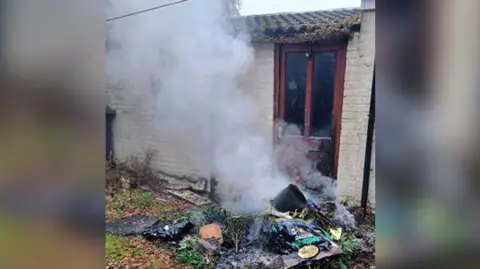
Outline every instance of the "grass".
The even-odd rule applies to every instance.
[[[194,250],[183,250],[176,253],[176,259],[181,263],[193,266],[196,269],[207,269],[208,267],[203,256],[198,251]]]
[[[109,234],[106,234],[105,258],[107,262],[111,262],[120,261],[128,255],[127,251],[132,247],[132,246],[128,238],[124,237],[117,236]]]
[[[118,212],[121,212],[126,210],[139,209],[143,209],[153,206],[154,200],[153,193],[140,190],[131,190],[129,191],[123,191],[119,192],[113,197],[112,202],[112,208]]]
[[[150,264],[150,268],[155,269],[161,266],[164,266],[166,264],[165,261],[161,260],[154,260],[156,261],[152,261]]]
[[[152,192],[144,191],[136,189],[131,190],[123,190],[115,194],[107,204],[106,213],[107,211],[107,221],[111,221],[123,217],[134,214],[145,214],[154,216],[162,222],[166,222],[167,223],[179,219],[185,218],[186,213],[178,209],[178,207],[171,203],[155,201],[155,198]]]
[[[175,205],[167,203],[156,203],[155,207],[154,205],[155,216],[158,219],[162,222],[170,222],[175,220],[182,219],[186,213],[179,210]]]
[[[177,249],[176,256],[177,261],[184,264],[190,265],[197,269],[206,269],[211,267],[204,256],[199,252],[199,241],[197,237],[193,236],[186,236],[179,244],[179,248]]]
[[[351,267],[354,260],[359,251],[358,239],[351,233],[344,232],[340,238],[338,242],[339,247],[343,250],[343,254],[333,258],[331,262],[326,265],[325,269],[347,269]]]
[[[198,247],[199,241],[198,237],[194,236],[186,236],[180,241],[178,250],[182,250],[195,249]]]
[[[166,249],[159,248],[152,243],[138,237],[125,237],[106,234],[105,259],[107,263],[107,268],[153,268],[151,269],[193,268],[187,265],[175,263],[174,256],[172,252]]]

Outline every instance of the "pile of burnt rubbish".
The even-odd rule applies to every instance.
[[[334,241],[339,240],[342,233],[342,228],[334,225],[321,211],[320,207],[312,201],[306,198],[296,185],[289,185],[271,201],[271,207],[264,218],[264,224],[262,232],[266,239],[265,244],[265,248],[274,253],[281,255],[285,268],[289,268],[302,264],[309,264],[314,263],[324,258],[340,254],[343,252],[340,248]]]
[[[311,200],[307,198],[297,186],[290,184],[270,202],[270,207],[261,214],[250,218],[244,224],[244,231],[236,248],[224,240],[229,230],[226,226],[227,213],[214,213],[206,211],[190,215],[188,219],[165,225],[153,220],[152,217],[144,216],[137,217],[137,222],[143,218],[144,222],[130,224],[126,218],[107,224],[107,232],[124,235],[139,235],[149,240],[178,241],[188,234],[196,234],[203,248],[213,252],[219,257],[218,262],[215,268],[242,268],[250,266],[250,268],[292,268],[304,265],[316,264],[327,258],[342,254],[342,250],[337,243],[346,228],[336,223],[332,223],[319,206]]]

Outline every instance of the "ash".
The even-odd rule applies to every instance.
[[[267,252],[263,251],[260,247],[245,247],[236,253],[232,250],[227,249],[220,251],[221,257],[216,268],[219,269],[238,269],[247,268],[275,268],[283,268],[283,261],[281,256],[277,255]]]
[[[338,192],[337,181],[329,177],[323,176],[320,172],[308,173],[304,178],[305,183],[304,186],[304,191],[306,195],[320,206],[322,214],[329,218],[334,224],[340,226],[347,231],[354,231],[358,229],[358,225],[353,214],[340,202]]]
[[[373,228],[367,226],[367,228],[361,227],[356,233],[356,237],[359,238],[359,242],[360,250],[361,252],[370,253],[374,253],[375,251],[375,232]]]

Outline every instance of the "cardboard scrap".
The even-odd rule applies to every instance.
[[[332,248],[328,251],[320,251],[315,257],[308,259],[303,259],[299,258],[297,253],[293,253],[288,255],[283,255],[282,257],[285,267],[286,268],[290,268],[298,265],[305,261],[310,260],[320,260],[324,258],[342,254],[343,252],[339,246],[333,242],[332,243]]]
[[[183,183],[169,183],[165,185],[165,189],[172,190],[177,190],[177,191],[190,189],[191,187],[191,185]]]

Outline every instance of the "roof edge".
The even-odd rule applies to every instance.
[[[239,18],[254,17],[259,16],[272,16],[281,15],[296,14],[300,14],[317,12],[321,12],[340,11],[351,11],[355,10],[362,11],[362,9],[359,5],[358,7],[344,8],[327,9],[319,10],[300,11],[296,12],[284,12],[268,13],[256,14],[246,15],[242,15],[235,18]]]

